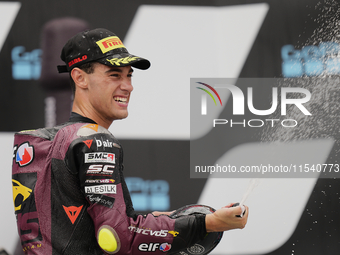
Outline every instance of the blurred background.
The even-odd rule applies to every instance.
[[[300,130],[289,137],[288,141],[295,141],[286,151],[293,151],[307,162],[317,156],[321,164],[338,164],[339,139],[338,76],[340,72],[340,30],[339,5],[336,1],[316,0],[166,0],[162,1],[56,0],[32,0],[28,1],[0,1],[0,118],[0,162],[3,167],[0,173],[0,189],[2,196],[0,224],[0,246],[13,255],[18,241],[12,195],[11,172],[13,148],[13,133],[22,130],[56,125],[68,120],[72,102],[72,94],[68,86],[68,74],[58,74],[56,66],[63,63],[59,59],[61,48],[71,36],[85,29],[103,27],[117,34],[131,53],[149,59],[152,67],[146,71],[135,71],[133,81],[134,89],[129,106],[129,118],[113,123],[109,130],[121,141],[124,148],[126,177],[136,211],[143,213],[156,210],[173,210],[188,204],[200,203],[219,208],[228,203],[240,201],[250,182],[251,178],[190,178],[190,78],[284,78],[305,77],[311,79],[327,78],[327,82],[313,87],[312,95],[321,95],[317,105],[327,105],[327,109],[318,107],[311,113],[315,116],[308,129]],[[250,195],[246,203],[250,208],[249,220],[246,229],[227,232],[213,254],[252,254],[298,255],[337,254],[340,249],[340,181],[336,178],[324,178],[316,174],[313,178],[262,179]],[[225,153],[233,153],[233,157],[246,158],[252,153],[250,144],[264,144],[263,153],[270,151],[265,145],[289,136],[280,132],[267,136],[255,134],[250,128],[239,128],[217,141],[225,146]],[[314,155],[307,152],[307,148],[316,148]],[[229,107],[233,100],[229,100],[223,107]],[[221,158],[211,158],[213,165]],[[256,99],[262,101],[263,95],[259,94]],[[210,131],[206,129],[201,138]]]

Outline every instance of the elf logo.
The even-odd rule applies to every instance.
[[[154,252],[158,249],[164,252],[166,252],[170,250],[171,248],[171,244],[167,243],[161,243],[163,244],[155,243],[143,243],[138,246],[139,251],[144,252]]]

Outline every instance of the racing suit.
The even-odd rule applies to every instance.
[[[23,249],[26,254],[52,255],[63,254],[79,254],[83,255],[108,254],[170,254],[193,244],[204,237],[206,233],[204,214],[184,216],[174,219],[166,215],[156,217],[151,214],[141,215],[135,213],[123,175],[123,152],[121,144],[109,131],[89,119],[73,112],[70,119],[67,123],[54,127],[15,133],[12,175],[13,197],[19,235]]]

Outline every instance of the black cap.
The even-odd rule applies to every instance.
[[[86,63],[95,61],[108,66],[116,66],[121,67],[130,65],[136,68],[144,70],[148,69],[150,66],[150,62],[146,59],[130,54],[125,47],[120,39],[112,32],[106,29],[100,28],[79,33],[70,39],[63,48],[61,54],[61,58],[67,65],[57,66],[59,73],[70,72],[75,67],[81,66]]]

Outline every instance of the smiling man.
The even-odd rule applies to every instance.
[[[58,67],[59,72],[69,72],[74,93],[74,101],[70,121],[56,127],[20,132],[15,135],[13,165],[13,183],[31,191],[24,200],[16,193],[14,200],[19,233],[24,252],[28,254],[80,254],[84,255],[107,254],[141,254],[151,252],[155,254],[174,253],[197,242],[205,237],[208,232],[216,232],[245,227],[248,215],[248,207],[243,217],[235,217],[243,212],[240,207],[234,207],[230,204],[211,214],[194,214],[175,218],[169,216],[170,212],[155,212],[145,215],[137,214],[134,210],[124,178],[123,151],[120,142],[107,130],[114,120],[127,118],[128,114],[128,105],[133,88],[131,82],[132,68],[145,69],[150,68],[150,62],[143,58],[130,54],[116,35],[105,29],[96,29],[77,34],[67,42],[62,51],[61,56],[66,65]]]
[[[108,129],[111,124],[114,120],[127,118],[128,114],[128,110],[127,110],[130,94],[133,89],[131,82],[131,78],[133,70],[130,66],[120,67],[111,67],[98,63],[93,63],[94,72],[89,74],[78,68],[72,69],[71,74],[73,80],[77,85],[76,94],[73,106],[73,112],[76,112],[93,120],[98,124]]]

